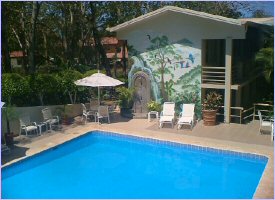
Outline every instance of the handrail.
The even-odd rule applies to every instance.
[[[244,108],[242,107],[230,107],[230,109],[235,110],[239,110],[239,114],[238,112],[239,115],[234,114],[230,114],[231,119],[232,117],[237,118],[239,118],[240,125],[242,123],[243,117],[243,113],[242,115]],[[217,115],[224,115],[224,113],[217,113]],[[221,106],[219,107],[224,108],[224,106]]]
[[[274,107],[274,105],[265,103],[254,103],[253,106],[253,110],[254,108],[253,113],[253,122],[257,116],[258,118],[259,116],[256,111],[267,112],[271,113],[273,111],[269,110],[257,109],[256,110],[257,106],[262,107]],[[267,115],[262,115],[265,116]]]

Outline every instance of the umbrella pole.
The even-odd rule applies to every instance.
[[[98,85],[98,106],[100,106],[100,87]]]

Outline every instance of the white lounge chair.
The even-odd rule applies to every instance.
[[[260,121],[260,126],[259,131],[261,135],[262,131],[263,126],[264,127],[268,127],[272,128],[272,122],[270,120],[266,119],[264,119],[260,111],[258,109],[258,114]]]
[[[173,129],[174,124],[175,110],[175,103],[173,102],[164,102],[163,107],[163,109],[160,115],[159,124],[159,128],[162,128],[164,123],[171,123]]]
[[[42,113],[44,120],[45,123],[49,125],[49,129],[47,130],[52,130],[52,126],[55,125],[57,125],[58,127],[59,123],[59,117],[57,116],[52,116],[51,110],[48,108],[44,108],[43,110],[42,108]]]
[[[87,118],[90,116],[94,116],[95,120],[96,123],[96,112],[94,111],[88,111],[85,105],[86,104],[81,103],[83,112],[82,115],[82,122],[85,117],[85,125],[87,122]]]
[[[27,115],[23,115],[25,116],[21,116],[19,119],[20,123],[20,133],[21,135],[22,129],[25,133],[27,137],[28,133],[28,132],[32,132],[34,131],[38,136],[37,124],[36,122],[32,122],[30,121],[30,117]]]
[[[191,127],[191,131],[194,125],[195,112],[194,114],[194,112],[195,104],[182,104],[182,112],[180,114],[179,119],[177,123],[177,129],[179,129],[184,125],[188,125]]]
[[[98,122],[99,123],[101,122],[98,120],[105,118],[109,119],[108,120],[108,123],[110,123],[109,109],[108,106],[99,106],[98,109],[98,111],[96,115]]]

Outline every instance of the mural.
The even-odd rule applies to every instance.
[[[199,118],[201,115],[201,57],[200,49],[194,48],[192,42],[185,38],[170,44],[168,37],[164,36],[158,36],[152,39],[150,35],[148,35],[148,44],[147,51],[142,53],[135,50],[134,47],[128,48],[131,55],[131,69],[128,75],[129,87],[133,87],[133,77],[136,73],[141,71],[147,74],[150,79],[151,87],[151,99],[161,103],[165,101],[172,101],[176,103],[177,112],[180,112],[180,105],[183,103],[196,103],[196,114]]]

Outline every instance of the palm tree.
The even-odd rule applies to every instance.
[[[269,47],[267,48],[262,48],[256,55],[256,62],[263,66],[264,71],[264,75],[266,80],[270,83],[271,81],[272,75],[274,71],[274,49]]]

